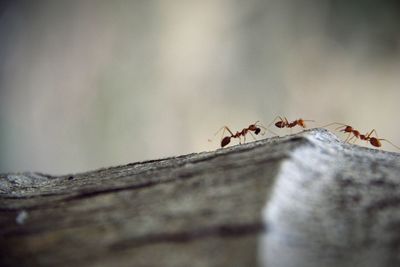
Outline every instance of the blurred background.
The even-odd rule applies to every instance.
[[[298,118],[313,119],[319,122],[310,127],[337,121],[350,124],[363,132],[376,128],[380,136],[400,145],[400,126],[398,120],[400,93],[400,1],[344,0],[268,0],[228,1],[220,0],[90,1],[13,0],[0,2],[0,172],[21,171],[38,171],[53,174],[63,174],[138,161],[216,149],[219,145],[219,138],[213,135],[222,125],[228,125],[234,130],[242,128],[258,120],[267,125],[278,115],[286,116],[291,120]],[[390,145],[384,144],[384,150],[396,151]],[[275,130],[282,135],[289,134],[287,130]]]

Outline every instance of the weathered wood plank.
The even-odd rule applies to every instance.
[[[272,138],[216,151],[137,163],[77,174],[56,177],[35,173],[7,174],[0,175],[0,266],[245,266],[400,266],[400,154],[392,153],[345,144],[324,129],[313,129],[296,135],[279,138]]]

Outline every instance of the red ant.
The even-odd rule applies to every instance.
[[[382,145],[381,141],[384,141],[390,144],[396,148],[400,150],[400,147],[397,146],[388,140],[386,139],[378,138],[378,135],[376,130],[374,129],[370,131],[371,132],[364,134],[359,134],[361,133],[357,130],[356,130],[351,126],[340,123],[332,123],[325,126],[323,127],[326,127],[330,125],[337,124],[342,125],[339,127],[335,129],[344,132],[349,133],[348,137],[346,138],[345,142],[349,142],[354,138],[362,140],[370,143],[372,146],[377,147],[381,147]],[[371,136],[374,132],[376,136],[377,137],[371,137]],[[338,129],[343,128],[340,130]]]
[[[359,139],[369,142],[372,146],[379,147],[381,147],[382,146],[381,141],[384,141],[390,144],[394,147],[400,150],[400,147],[397,146],[388,140],[387,139],[379,138],[378,139],[378,135],[375,129],[374,129],[364,135],[362,134],[359,135]],[[372,133],[375,133],[376,137],[371,137]],[[352,137],[347,141],[349,141],[355,137],[355,135]]]
[[[239,138],[239,142],[241,145],[241,136],[243,136],[244,140],[245,143],[246,141],[246,133],[250,133],[254,139],[255,139],[254,135],[250,132],[255,132],[253,133],[257,135],[261,132],[261,128],[262,128],[267,131],[267,128],[257,123],[260,121],[256,121],[255,123],[250,125],[246,128],[244,128],[240,131],[238,131],[234,134],[227,126],[224,126],[219,130],[215,133],[215,135],[222,130],[223,130],[222,137],[227,130],[230,134],[230,136],[226,136],[222,138],[221,143],[221,147],[224,147],[230,143],[232,137],[233,138]]]
[[[283,118],[279,116],[277,116],[271,123],[268,127],[272,125],[274,123],[276,127],[281,128],[292,128],[298,125],[299,126],[303,127],[301,128],[306,128],[306,124],[305,123],[306,121],[310,121],[314,122],[314,120],[305,120],[300,118],[291,122],[290,123],[286,117]],[[277,119],[279,119],[280,120],[276,122]]]
[[[341,125],[338,127],[334,129],[337,130],[341,132],[349,133],[349,134],[345,141],[346,142],[350,141],[353,138],[356,137],[356,138],[361,139],[360,137],[361,135],[359,131],[354,129],[352,126],[340,123],[335,122],[321,127],[327,127],[331,125]],[[352,136],[350,140],[349,137],[353,134],[353,137]]]

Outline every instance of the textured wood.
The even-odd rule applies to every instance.
[[[0,174],[0,266],[305,266],[400,266],[400,154],[345,144],[324,129],[314,129],[294,135],[280,138],[272,138],[210,152],[137,163],[77,174],[56,177],[37,173]]]

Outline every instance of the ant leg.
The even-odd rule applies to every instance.
[[[289,126],[290,124],[286,116],[285,118],[284,116],[286,127],[290,128],[290,135],[294,134],[293,133],[293,131],[292,127]]]
[[[400,147],[394,144],[388,140],[386,139],[377,139],[380,141],[384,141],[390,144],[394,147],[398,149],[399,151],[400,149]]]
[[[356,135],[351,136],[352,133],[349,133],[348,137],[347,137],[345,142],[350,143],[350,141],[354,139],[353,144],[355,144],[357,140],[358,139]]]
[[[281,119],[279,120],[283,121],[282,117],[278,116],[276,117],[275,118],[270,124],[269,124],[267,128],[268,128],[273,124],[275,123],[277,119]]]
[[[366,136],[366,138],[372,137],[371,136],[374,132],[377,139],[378,138],[379,138],[376,130],[374,128],[372,131],[371,129],[371,133],[370,131]]]
[[[350,137],[352,133],[349,133],[346,139],[345,138],[345,143],[351,142],[349,141],[355,137],[354,134],[350,139]]]
[[[346,126],[348,126],[346,124],[335,122],[322,126],[319,127],[323,128],[333,125],[341,125],[341,127]]]
[[[221,139],[222,139],[224,134],[226,130],[226,126],[224,126],[220,128],[214,135],[215,136],[220,132],[222,131],[222,134]]]
[[[223,131],[227,130],[232,136],[233,134],[233,132],[226,126],[224,126],[220,128],[214,135],[217,135],[221,130],[225,130]]]
[[[273,130],[267,129],[266,130],[270,132],[276,136],[280,136],[279,135],[272,131]],[[264,134],[265,134],[265,133],[264,132]]]
[[[231,130],[226,126],[222,126],[224,127],[220,127],[222,128],[218,130],[214,135],[214,136],[217,135],[222,129],[221,142],[224,136],[225,131],[228,131],[231,135],[232,137],[233,135],[233,134]]]
[[[353,144],[355,144],[357,140],[357,138],[354,134],[348,141],[350,144],[351,139],[354,139]]]
[[[340,126],[334,129],[337,131],[342,131],[348,126]],[[342,128],[342,129],[341,130],[341,128]]]
[[[286,125],[289,125],[290,124],[287,118],[285,117],[284,117]]]
[[[250,132],[249,133],[253,138],[255,141],[257,140],[254,135]]]
[[[266,127],[262,124],[257,122],[255,125],[260,127],[260,128],[264,129],[264,132],[260,134],[262,134],[262,135],[266,134],[267,131],[271,132],[273,134],[278,136],[278,134],[277,134],[268,128]]]

